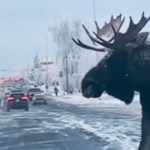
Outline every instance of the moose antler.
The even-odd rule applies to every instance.
[[[96,28],[97,32],[97,34],[99,37],[104,36],[108,38],[111,37],[111,39],[107,42],[111,42],[113,40],[114,36],[114,34],[111,26],[113,25],[116,31],[119,32],[120,29],[125,19],[124,17],[122,21],[122,16],[120,13],[120,15],[116,17],[116,18],[115,20],[113,16],[111,16],[111,19],[109,23],[105,23],[105,25],[100,29],[97,22],[95,21]],[[72,39],[77,45],[82,47],[88,49],[96,51],[102,51],[102,52],[106,50],[105,48],[97,48],[90,46],[87,45],[82,42],[81,40],[77,39],[77,42],[73,37]],[[96,43],[100,45],[104,45],[103,44],[99,38],[96,38],[92,36],[84,25],[83,26],[83,27],[86,33],[93,43],[95,45]],[[106,47],[108,46],[103,46]]]
[[[77,45],[86,49],[97,51],[100,52],[98,51],[104,52],[106,50],[103,48],[97,48],[89,46],[85,44],[78,39],[77,42],[73,37],[72,39]]]
[[[125,19],[121,20],[121,15],[119,15],[115,20],[112,15],[111,19],[109,24],[105,23],[105,25],[100,29],[97,23],[98,22],[95,22],[97,30],[97,33],[94,32],[94,33],[97,38],[94,38],[85,27],[86,26],[83,26],[89,38],[94,42],[105,47],[106,48],[118,50],[122,49],[126,44],[132,42],[140,31],[141,31],[146,24],[150,19],[150,17],[148,17],[148,18],[144,16],[144,11],[140,20],[136,25],[133,21],[131,17],[130,16],[130,21],[129,26],[126,32],[124,33],[120,33],[119,31],[121,27],[122,26]],[[74,42],[78,45],[82,47],[87,49],[88,46],[88,49],[99,51],[104,51],[104,48],[98,49],[87,45],[82,43],[78,38],[78,41],[77,41],[73,39]],[[112,37],[111,38],[109,41],[104,40],[102,37],[102,36]],[[113,43],[110,42],[114,41],[113,42]]]
[[[130,21],[129,26],[126,32],[124,33],[116,32],[116,31],[113,25],[112,24],[112,28],[114,33],[114,42],[112,43],[108,42],[100,37],[97,33],[94,33],[98,39],[102,42],[102,45],[108,48],[115,49],[120,49],[120,48],[125,46],[128,43],[132,42],[137,35],[143,28],[150,19],[150,17],[148,17],[148,18],[144,16],[144,12],[143,11],[142,16],[140,20],[137,24],[134,23],[131,17],[130,16]]]
[[[97,31],[97,35],[100,37],[104,36],[108,38],[111,37],[111,39],[109,41],[113,39],[114,35],[113,29],[112,28],[112,24],[113,26],[115,30],[115,31],[119,32],[119,31],[121,28],[124,22],[125,18],[125,16],[122,20],[122,15],[121,14],[117,16],[115,20],[112,14],[111,19],[109,23],[105,23],[105,25],[100,29],[99,25],[98,24],[96,20],[95,23]]]

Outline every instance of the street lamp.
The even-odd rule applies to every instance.
[[[91,1],[93,2],[93,17],[95,23],[96,20],[96,0]],[[96,62],[98,62],[99,61],[97,52],[95,52],[96,56]]]
[[[93,18],[95,22],[96,18],[96,9],[95,4],[96,4],[95,0],[93,0]]]
[[[51,65],[55,63],[51,60],[49,60],[48,53],[48,35],[46,35],[45,38],[45,55],[40,63],[42,66],[45,66],[44,69],[45,70],[41,69],[44,71],[46,71],[45,81],[45,85],[48,86],[49,84],[49,65]]]

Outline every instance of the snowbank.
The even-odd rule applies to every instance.
[[[99,99],[89,98],[91,99],[84,98],[81,94],[77,94],[75,95],[61,95],[57,97],[51,97],[56,101],[61,102],[72,105],[75,105],[79,107],[87,107],[102,108],[117,109],[122,111],[120,112],[131,112],[136,114],[140,114],[141,112],[141,107],[139,103],[139,96],[137,95],[135,95],[133,102],[129,105],[127,105],[123,102],[119,100],[107,95],[108,94],[103,94],[103,96]]]

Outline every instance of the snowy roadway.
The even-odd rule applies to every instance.
[[[72,98],[62,97],[55,98],[55,100],[49,99],[48,106],[31,106],[29,112],[24,112],[24,110],[13,110],[9,112],[6,112],[2,109],[0,113],[0,150],[63,150],[136,150],[140,139],[140,110],[139,106],[136,102],[128,107],[121,103],[116,100],[114,102],[110,101],[112,103],[97,100],[92,103],[88,99],[86,105],[86,100],[83,100],[81,96],[77,96]]]

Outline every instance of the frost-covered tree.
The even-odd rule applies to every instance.
[[[81,21],[78,19],[67,19],[49,28],[52,34],[52,37],[54,41],[57,45],[59,50],[57,55],[60,61],[61,66],[63,73],[63,78],[65,91],[69,92],[67,93],[71,92],[71,91],[73,87],[72,83],[70,81],[73,75],[78,73],[80,54],[80,48],[74,44],[71,38],[74,37],[79,37],[81,32]]]
[[[34,81],[38,83],[41,83],[41,67],[40,60],[38,54],[38,52],[36,52],[33,62],[33,66],[31,72],[33,82]]]
[[[34,64],[33,68],[40,68],[40,62],[38,54],[38,53],[37,51],[34,59]]]
[[[50,33],[51,31],[53,41],[54,41],[58,48],[57,55],[56,54],[57,59],[55,60],[59,61],[56,63],[59,64],[63,73],[63,77],[64,87],[65,91],[70,92],[73,88],[73,90],[78,92],[80,89],[80,82],[82,78],[89,68],[93,67],[97,62],[97,60],[101,59],[103,54],[101,54],[89,51],[89,52],[84,50],[76,45],[72,40],[72,37],[75,37],[83,40],[83,42],[91,42],[91,40],[89,39],[87,39],[87,37],[83,31],[82,33],[83,30],[81,22],[79,19],[66,19],[50,27]],[[96,58],[98,57],[99,59]]]

